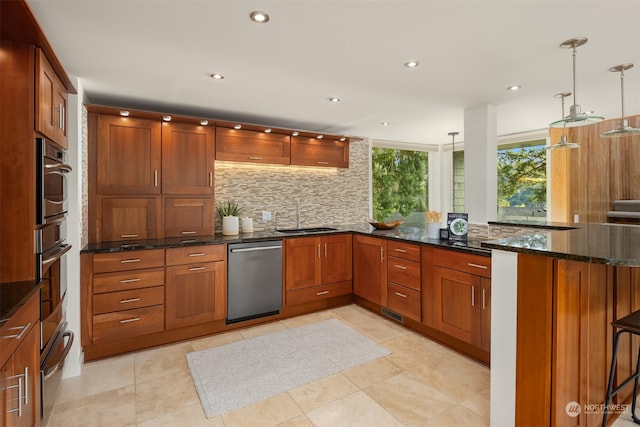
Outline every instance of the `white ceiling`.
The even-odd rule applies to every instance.
[[[450,142],[449,131],[460,131],[457,141],[464,140],[464,109],[487,104],[496,106],[498,136],[541,129],[561,117],[560,103],[553,94],[572,90],[572,50],[558,47],[562,41],[583,35],[590,40],[577,51],[577,104],[607,118],[620,117],[620,74],[608,72],[609,67],[623,63],[635,63],[635,67],[625,73],[625,115],[640,114],[640,0],[580,0],[424,1],[223,0],[27,0],[30,7],[69,75],[80,79],[89,103],[121,106],[305,130],[419,144],[440,144]],[[252,10],[266,11],[271,18],[267,24],[255,24],[248,19]],[[406,60],[419,60],[420,66],[410,70],[402,65]],[[209,76],[213,72],[224,74],[225,80],[213,81]],[[523,85],[518,93],[505,90],[511,84]],[[329,97],[340,97],[341,103],[330,103]]]

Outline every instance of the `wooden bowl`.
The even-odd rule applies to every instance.
[[[384,222],[377,222],[373,220],[369,220],[369,223],[375,228],[379,230],[388,230],[393,229],[397,227],[403,223],[403,220],[397,220],[386,223]]]

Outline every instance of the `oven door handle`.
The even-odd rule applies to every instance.
[[[42,261],[42,267],[48,266],[48,265],[53,263],[59,259],[70,250],[72,246],[68,244],[64,244],[66,245],[61,245],[59,250],[58,250],[51,256],[47,258]]]
[[[55,163],[51,164],[45,164],[44,167],[46,169],[59,170],[63,172],[64,173],[68,173],[72,171],[72,167],[70,165],[63,163]]]
[[[72,346],[74,340],[74,336],[73,332],[68,330],[56,337],[52,350],[56,348],[57,344],[67,336],[68,340],[63,350],[60,354],[52,367],[42,366],[44,380],[48,379],[63,365],[64,361],[70,350]],[[47,356],[43,362],[43,363],[48,364]]]

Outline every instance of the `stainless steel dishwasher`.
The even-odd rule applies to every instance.
[[[278,314],[282,306],[282,290],[283,286],[282,275],[282,240],[245,243],[228,244],[227,303],[227,323],[231,323],[269,315]]]

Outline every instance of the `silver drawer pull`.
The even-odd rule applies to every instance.
[[[134,263],[139,262],[142,260],[138,258],[135,259],[129,259],[121,260],[120,262],[124,264],[129,263]]]
[[[132,298],[128,299],[125,299],[120,301],[121,304],[129,303],[134,302],[140,301],[140,298]]]
[[[326,165],[327,165],[330,163],[326,161],[317,161],[317,164]]]
[[[399,269],[405,270],[408,268],[405,266],[396,264],[395,267]]]
[[[329,291],[320,291],[322,292],[317,292],[316,294],[317,296],[329,294],[331,292]]]
[[[487,270],[488,268],[487,266],[471,263],[467,263],[468,266],[471,267],[479,268]]]
[[[134,317],[136,318],[133,318],[122,320],[119,322],[122,324],[134,322],[136,322],[142,320],[138,317]]]
[[[195,231],[184,231],[180,233],[183,235],[192,235],[198,233]]]
[[[26,331],[28,330],[31,325],[31,323],[30,322],[25,325],[8,328],[10,330],[16,330],[14,331],[20,330],[18,333],[10,335],[4,336],[1,338],[7,339],[11,339],[16,338],[14,339],[20,340]]]
[[[400,297],[405,298],[407,297],[407,295],[399,292],[395,292],[395,296],[396,295]]]
[[[188,269],[190,271],[198,271],[205,270],[205,267],[193,267]]]
[[[134,278],[130,279],[124,279],[119,282],[123,284],[127,283],[130,283],[137,282],[141,280],[140,278]]]
[[[395,251],[403,253],[404,253],[408,252],[404,249],[396,248]]]
[[[250,160],[262,160],[262,157],[259,157],[251,156],[247,158]]]
[[[137,234],[124,234],[119,237],[124,238],[130,238],[139,237],[139,235]]]
[[[206,254],[204,253],[191,253],[187,255],[190,257],[198,257],[203,256]]]

